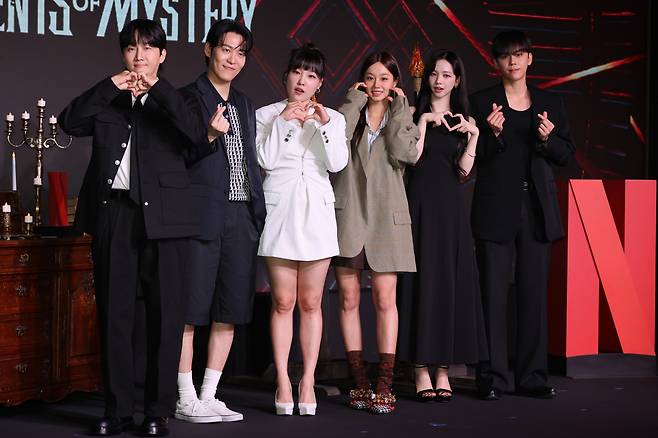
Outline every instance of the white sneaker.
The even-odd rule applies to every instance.
[[[209,408],[208,403],[195,399],[189,401],[183,402],[179,399],[176,404],[175,418],[181,420],[193,423],[209,423],[222,422],[222,417]]]
[[[229,409],[225,403],[215,398],[210,399],[201,401],[208,407],[210,411],[217,415],[221,417],[221,422],[228,422],[243,421],[243,414]]]

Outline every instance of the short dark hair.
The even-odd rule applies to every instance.
[[[517,51],[523,51],[531,53],[531,48],[532,46],[530,38],[523,32],[519,30],[508,30],[499,33],[494,37],[491,50],[494,58],[497,59],[502,56],[510,54]]]
[[[322,79],[324,78],[324,74],[326,61],[324,55],[316,46],[311,43],[306,43],[306,44],[291,51],[288,65],[284,73],[284,83],[288,74],[289,73],[297,69],[311,71],[318,75]]]
[[[145,19],[136,19],[129,22],[124,26],[119,35],[119,41],[122,52],[126,47],[140,43],[147,44],[151,46],[159,48],[161,51],[166,49],[167,42],[165,33],[161,25],[156,21]]]
[[[227,18],[215,22],[210,28],[206,36],[206,42],[213,49],[223,43],[225,34],[231,32],[240,35],[243,39],[242,48],[247,55],[253,47],[253,36],[250,30],[240,22]],[[209,62],[209,59],[206,55],[205,60],[207,66]]]

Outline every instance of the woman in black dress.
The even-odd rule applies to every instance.
[[[443,50],[432,54],[426,68],[414,115],[421,134],[417,146],[420,159],[415,167],[408,169],[407,195],[410,209],[417,273],[402,274],[399,288],[400,320],[399,357],[414,364],[417,394],[420,400],[450,401],[452,393],[448,377],[449,364],[475,363],[487,356],[487,351],[477,269],[468,211],[464,181],[473,167],[479,131],[472,118],[468,116],[468,102],[463,64],[455,53]],[[428,365],[437,367],[435,375],[437,385],[432,385]]]

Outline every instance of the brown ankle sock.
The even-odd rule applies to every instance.
[[[368,379],[362,356],[362,351],[357,350],[346,352],[347,360],[350,368],[351,374],[357,389],[367,389],[370,387],[370,383]]]
[[[386,394],[390,393],[393,381],[393,374],[395,362],[395,354],[387,353],[380,353],[380,358],[378,378],[376,389],[376,393],[381,394]]]

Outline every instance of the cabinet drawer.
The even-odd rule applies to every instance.
[[[51,247],[8,247],[0,249],[0,271],[5,272],[44,271],[51,270],[57,268],[57,262],[56,251]]]
[[[19,357],[8,359],[0,360],[0,392],[10,391],[25,388],[31,388],[40,386],[45,384],[49,379],[51,368],[50,360],[43,357],[36,356],[34,357]]]
[[[93,264],[91,249],[91,244],[82,244],[78,245],[72,245],[63,247],[59,249],[61,265],[64,268],[74,267],[85,268],[91,268]]]
[[[51,337],[51,331],[50,318],[21,318],[14,320],[0,321],[0,351],[3,355],[33,351],[38,352],[49,348]]]
[[[16,275],[0,276],[0,315],[6,315],[16,313],[36,313],[49,312],[51,309],[52,296],[54,289],[54,276],[50,275],[28,274],[23,275]]]

